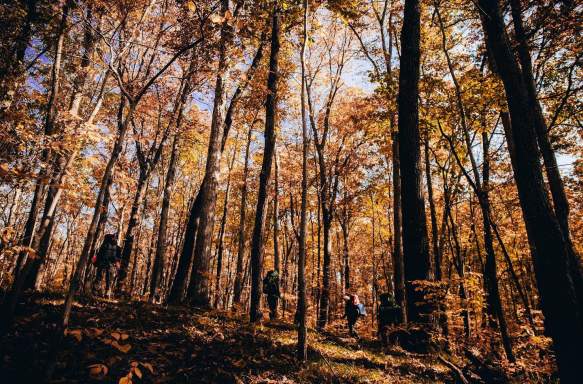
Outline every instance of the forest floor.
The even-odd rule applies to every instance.
[[[309,332],[308,363],[298,365],[294,356],[297,332],[293,326],[282,321],[266,322],[253,328],[243,318],[228,312],[196,310],[184,307],[162,307],[139,302],[121,303],[104,300],[84,300],[75,305],[70,328],[57,354],[50,347],[61,315],[62,300],[45,298],[31,299],[18,318],[14,331],[1,340],[2,366],[0,376],[5,383],[41,382],[48,363],[54,361],[54,371],[50,383],[349,383],[456,383],[456,376],[437,354],[411,354],[397,347],[383,352],[376,341],[363,339],[359,342],[347,336],[344,329],[323,333]]]

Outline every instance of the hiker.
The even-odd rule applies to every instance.
[[[271,321],[277,318],[277,313],[278,299],[280,298],[279,281],[279,276],[277,271],[273,270],[267,273],[263,281],[263,293],[267,295],[267,301],[269,308],[269,315]]]
[[[366,315],[366,311],[364,305],[359,301],[358,295],[354,294],[350,294],[343,297],[345,304],[345,313],[344,318],[347,318],[348,324],[349,334],[354,337],[358,339],[358,335],[354,328],[359,317]]]
[[[389,293],[384,293],[379,296],[380,302],[377,313],[378,327],[378,331],[383,347],[388,347],[388,332],[390,327],[400,323],[400,319],[401,315],[400,306],[397,304],[393,295]]]
[[[113,281],[112,281],[116,276],[120,266],[121,254],[121,249],[118,245],[114,234],[106,234],[97,254],[93,256],[92,262],[96,269],[96,277],[94,281],[92,291],[95,292],[98,285],[100,286],[105,273],[106,288],[105,292],[109,297]]]

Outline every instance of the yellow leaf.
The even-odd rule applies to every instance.
[[[7,163],[4,163],[0,164],[0,176],[4,176],[8,175],[9,171],[9,167]]]
[[[216,24],[221,23],[223,19],[220,15],[216,14],[214,14],[210,16],[209,19],[211,22]]]
[[[88,366],[90,376],[94,378],[102,378],[107,375],[108,371],[108,367],[106,365],[102,364],[93,364]]]
[[[149,363],[141,363],[142,366],[146,368],[153,374],[154,372],[153,366]]]
[[[111,344],[114,347],[120,351],[124,353],[127,353],[132,348],[130,344],[120,344],[116,341],[112,341]]]
[[[137,377],[141,379],[142,378],[142,374],[141,370],[137,367],[134,368],[134,373],[135,373]]]
[[[120,379],[118,383],[119,384],[132,384],[132,381],[129,377],[125,376],[121,378]]]
[[[128,339],[129,337],[129,335],[127,334],[121,334],[120,337],[121,340],[123,341]]]
[[[121,334],[117,332],[113,332],[112,334],[111,332],[111,337],[115,339],[116,340],[120,340],[121,336]]]
[[[82,340],[82,331],[79,329],[74,330],[70,330],[66,329],[64,332],[65,337],[66,336],[70,336],[69,335],[73,337],[79,342],[83,341]]]

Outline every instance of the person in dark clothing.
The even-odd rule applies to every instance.
[[[394,296],[389,293],[384,293],[379,296],[380,302],[379,307],[377,312],[378,328],[379,337],[381,340],[384,347],[388,347],[388,337],[389,327],[393,326],[400,323],[401,314],[400,307],[396,302]]]
[[[273,270],[268,272],[263,281],[263,292],[267,297],[267,301],[269,309],[269,315],[271,321],[277,318],[277,311],[278,301],[280,297],[279,282],[279,276],[277,271]]]
[[[358,335],[355,330],[355,326],[358,319],[361,313],[360,307],[365,308],[360,302],[358,296],[355,294],[351,294],[344,296],[345,306],[345,312],[344,317],[347,319],[348,323],[349,334],[354,337],[358,339]]]
[[[96,277],[93,283],[93,287],[92,291],[95,292],[100,285],[105,274],[105,293],[109,296],[111,293],[111,288],[113,285],[113,280],[116,276],[120,265],[121,255],[121,249],[118,245],[114,234],[106,234],[97,254],[93,257],[92,261],[96,268]]]

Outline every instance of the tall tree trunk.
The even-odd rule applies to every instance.
[[[206,173],[196,198],[189,211],[189,217],[184,239],[184,243],[178,261],[177,272],[172,283],[168,300],[170,302],[179,302],[183,300],[185,290],[188,285],[191,272],[191,268],[198,229],[202,206],[202,202],[205,198],[204,193],[206,189],[205,185],[206,179]],[[225,116],[224,125],[221,142],[221,154],[224,149],[233,118],[234,113],[239,100],[245,88],[253,77],[260,63],[263,56],[263,50],[265,43],[265,34],[262,34],[260,44],[247,73],[246,77],[242,84],[237,87],[231,99]]]
[[[395,292],[395,299],[401,310],[401,323],[407,323],[407,310],[405,288],[404,262],[402,250],[402,219],[401,188],[400,165],[398,132],[392,127],[392,170],[393,194],[393,260]],[[392,126],[395,124],[391,123]]]
[[[305,269],[306,269],[306,240],[307,218],[307,187],[308,171],[307,167],[309,146],[306,116],[305,85],[306,80],[305,71],[305,59],[308,34],[308,0],[303,0],[303,27],[301,53],[300,59],[301,63],[301,93],[300,97],[301,101],[302,137],[302,170],[301,193],[300,223],[298,245],[298,265],[297,276],[298,284],[297,307],[297,317],[296,322],[298,326],[297,358],[301,362],[306,361],[307,357],[307,338],[306,309],[307,305]]]
[[[241,191],[241,197],[239,217],[237,257],[236,266],[236,272],[234,284],[233,300],[233,304],[239,304],[241,300],[241,295],[243,287],[243,265],[245,250],[245,226],[246,216],[247,194],[248,189],[247,186],[247,182],[249,167],[249,161],[250,149],[253,127],[255,120],[254,120],[248,130],[244,164],[243,177]]]
[[[216,254],[217,263],[216,268],[214,299],[214,307],[218,308],[221,295],[220,284],[222,271],[224,248],[224,237],[228,211],[228,200],[230,192],[231,178],[231,174],[234,163],[237,148],[234,148],[228,171],[227,182],[223,204],[223,208],[220,225],[218,243]]]
[[[275,0],[272,16],[271,50],[270,54],[269,71],[267,86],[269,92],[266,99],[265,136],[264,154],[260,176],[258,196],[252,240],[251,251],[251,274],[252,282],[251,287],[250,320],[254,323],[259,320],[260,310],[261,280],[263,261],[264,232],[268,186],[270,179],[275,146],[276,134],[275,130],[277,114],[277,86],[279,78],[279,72],[278,64],[280,44],[280,17],[279,2]]]
[[[322,213],[323,235],[323,254],[322,277],[322,283],[320,292],[319,303],[318,320],[317,325],[319,329],[323,329],[328,322],[329,318],[330,296],[331,253],[330,238],[330,234],[332,226],[332,213],[327,201],[327,197],[323,199],[321,197]],[[323,174],[321,168],[319,174]]]
[[[141,167],[139,170],[139,175],[131,208],[129,219],[124,238],[119,275],[116,288],[119,294],[124,287],[128,275],[128,271],[136,233],[140,224],[141,212],[140,212],[144,202],[144,194],[149,176],[149,172]]]
[[[169,216],[172,191],[175,179],[180,135],[178,131],[174,136],[172,145],[171,154],[165,181],[162,202],[156,247],[156,252],[154,258],[152,277],[149,288],[150,298],[150,302],[159,301],[162,299],[162,278],[166,259],[168,220]],[[178,128],[181,124],[177,122]]]
[[[483,151],[483,171],[479,200],[482,211],[484,238],[484,243],[486,250],[486,259],[484,271],[484,278],[488,293],[487,298],[488,306],[492,308],[488,311],[497,317],[499,327],[505,352],[507,357],[511,363],[515,361],[509,334],[500,296],[497,275],[496,257],[493,245],[492,226],[490,216],[489,183],[490,164],[489,161],[489,140],[486,132],[482,131]]]
[[[279,241],[279,168],[278,161],[277,146],[274,150],[274,165],[275,169],[274,182],[273,223],[273,234],[274,268],[279,274],[280,270],[280,264]]]
[[[422,175],[420,164],[420,137],[418,123],[418,93],[420,53],[420,0],[405,0],[403,26],[401,34],[401,68],[399,79],[398,107],[399,113],[399,149],[400,161],[403,232],[404,264],[408,321],[425,323],[429,322],[427,310],[423,307],[424,295],[422,291],[415,289],[419,282],[430,279],[430,264],[424,202],[421,179]]]
[[[528,236],[534,246],[533,253],[535,270],[546,327],[553,340],[561,381],[573,384],[579,380],[581,351],[583,343],[583,317],[569,268],[572,249],[570,242],[565,238],[546,194],[537,145],[534,117],[535,113],[528,102],[528,93],[520,70],[507,36],[500,6],[497,0],[478,0],[487,46],[495,61],[496,67],[504,85],[510,113],[511,125],[506,133],[508,141],[512,143],[513,167]]]
[[[341,222],[341,228],[343,240],[343,259],[344,269],[343,273],[344,277],[344,289],[349,290],[351,286],[350,271],[349,243],[349,233],[348,229],[349,225],[349,218],[345,217]]]
[[[221,0],[221,16],[223,20],[220,34],[218,68],[215,85],[213,109],[205,173],[205,181],[201,187],[202,200],[200,207],[200,217],[196,234],[196,240],[194,246],[194,258],[193,267],[188,289],[188,297],[192,305],[203,307],[207,307],[211,305],[210,298],[209,273],[213,225],[214,227],[214,213],[216,201],[216,193],[220,168],[221,146],[221,135],[223,120],[221,111],[224,97],[224,80],[227,69],[227,45],[230,38],[231,28],[226,15],[229,10],[229,0]],[[195,234],[186,232],[185,239]]]
[[[441,257],[440,248],[438,244],[439,231],[438,229],[436,209],[433,193],[433,188],[431,172],[431,167],[429,155],[429,130],[427,129],[425,133],[424,153],[425,167],[425,172],[428,196],[429,203],[432,237],[431,235],[432,243],[434,274],[435,280],[440,281],[442,277],[441,268]]]
[[[191,272],[193,260],[193,254],[198,230],[201,206],[205,188],[203,188],[207,178],[203,178],[200,189],[196,195],[194,200],[190,206],[182,247],[178,259],[175,275],[171,285],[167,301],[170,303],[178,303],[184,301],[185,292],[188,286],[191,276]]]

